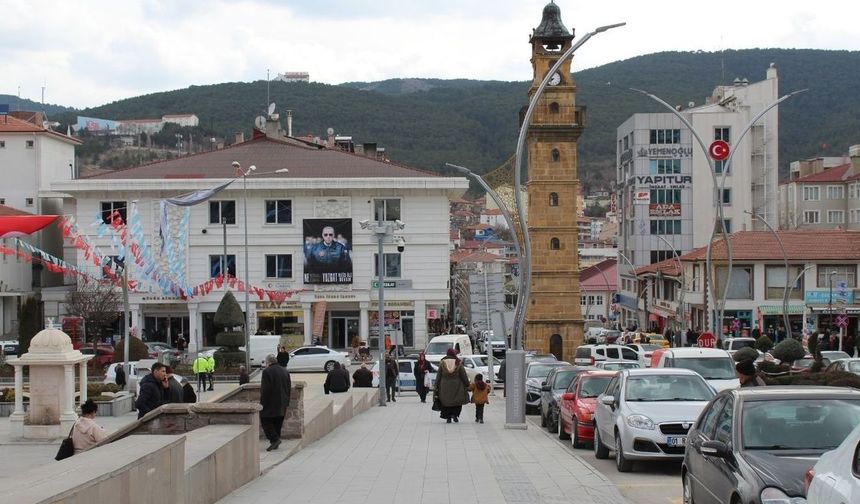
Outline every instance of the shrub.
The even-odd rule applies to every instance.
[[[762,361],[758,366],[759,371],[764,373],[771,374],[775,374],[786,373],[790,371],[790,366],[787,364],[777,364],[773,362],[767,361]]]
[[[798,341],[792,338],[789,338],[776,345],[771,352],[774,357],[782,362],[789,363],[802,358],[806,355],[806,352]]]
[[[15,393],[14,388],[5,388],[0,390],[0,402],[14,402],[15,398]]]
[[[239,351],[239,347],[245,344],[244,332],[232,331],[235,327],[244,326],[245,322],[243,312],[231,291],[225,293],[220,303],[214,318],[214,323],[224,329],[216,335],[216,344],[224,348],[215,353],[216,367],[220,366],[228,368],[245,362],[245,352]]]
[[[19,321],[18,340],[18,356],[28,352],[31,339],[39,332],[43,329],[43,324],[41,312],[41,299],[39,295],[28,297],[21,305],[18,312]]]
[[[766,335],[762,335],[756,340],[755,345],[755,349],[756,349],[762,352],[767,352],[772,349],[774,345],[772,340]]]
[[[821,356],[817,351],[818,343],[818,333],[813,333],[808,337],[807,342],[807,346],[809,354],[816,356]]]
[[[130,337],[129,342],[129,361],[137,361],[149,358],[149,351],[147,346],[139,339],[135,337]],[[114,344],[114,352],[112,362],[123,362],[124,354],[124,339],[121,339]]]
[[[116,384],[90,383],[87,386],[87,396],[91,398],[102,395],[105,392],[110,392],[115,393],[121,390]]]
[[[244,326],[245,320],[241,307],[234,296],[231,291],[227,291],[219,304],[213,321],[216,326],[226,329],[231,329],[235,327]]]
[[[221,332],[216,335],[216,344],[219,346],[231,348],[237,348],[245,345],[245,334],[242,332],[235,332],[231,331],[229,332]]]
[[[245,363],[245,352],[241,351],[235,351],[235,352],[224,349],[215,352],[214,356],[216,363],[216,369],[219,368],[222,370],[230,368],[234,368]]]
[[[778,377],[764,377],[765,381],[770,385],[806,385],[823,386],[848,387],[860,389],[860,376],[848,372],[838,371],[824,373],[806,373],[780,376]]]
[[[758,352],[753,348],[749,347],[745,347],[737,351],[733,354],[733,358],[735,362],[739,362],[747,360],[755,361],[759,356]]]

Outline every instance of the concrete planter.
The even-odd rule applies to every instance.
[[[109,401],[96,401],[96,405],[98,406],[98,416],[111,416],[115,417],[122,416],[132,411],[133,405],[133,396],[130,394],[122,394]]]
[[[14,411],[15,403],[13,402],[0,402],[0,418],[5,417],[9,417]],[[24,401],[24,409],[26,412],[29,408],[29,403]]]

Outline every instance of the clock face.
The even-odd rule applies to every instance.
[[[548,80],[548,85],[555,86],[561,83],[561,78],[560,74],[556,72],[551,76],[549,82]]]

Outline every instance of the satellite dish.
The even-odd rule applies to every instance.
[[[334,129],[330,127],[327,130],[327,134],[330,136],[334,135]]]
[[[261,130],[265,128],[266,119],[262,116],[257,116],[255,120],[255,124],[256,128],[261,129]]]
[[[269,104],[268,110],[268,114],[271,115],[274,113],[276,106],[277,105],[273,102]]]

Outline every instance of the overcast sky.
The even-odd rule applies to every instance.
[[[138,95],[205,84],[266,79],[266,72],[308,71],[312,81],[333,84],[410,77],[527,80],[530,76],[528,36],[540,21],[545,0],[273,0],[220,1],[216,0],[50,1],[0,0],[5,25],[0,32],[0,92],[40,101],[44,85],[46,102],[78,107],[93,106]],[[768,2],[731,0],[711,3],[668,0],[654,2],[558,0],[564,22],[580,36],[601,25],[625,21],[629,25],[599,35],[576,52],[573,72],[651,52],[763,48],[860,49],[856,25],[860,4],[833,0]]]

